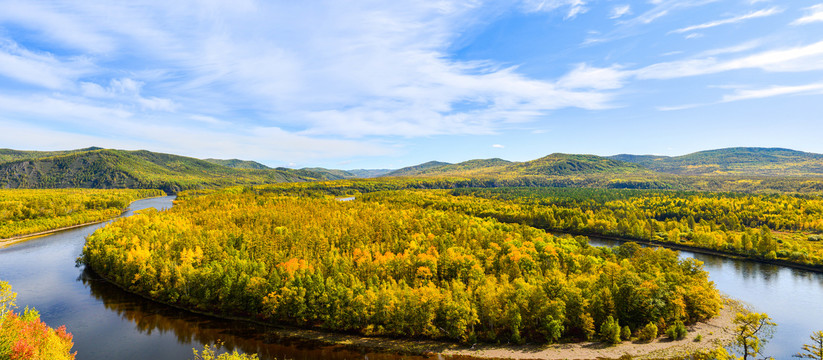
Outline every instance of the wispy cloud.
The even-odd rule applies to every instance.
[[[493,144],[492,147],[495,148],[501,148],[499,149],[505,148],[505,146],[500,144]]]
[[[732,94],[726,95],[722,98],[722,102],[728,102],[753,99],[759,99],[777,96],[807,94],[818,94],[823,93],[823,83],[812,83],[812,84],[789,86],[773,86],[765,88],[755,89],[741,89]]]
[[[630,15],[631,13],[631,7],[628,3],[623,5],[618,5],[612,8],[612,10],[609,17],[611,19],[616,19],[621,17],[625,15]]]
[[[774,6],[773,8],[765,9],[752,12],[742,15],[733,17],[690,26],[671,31],[671,33],[683,33],[711,28],[723,25],[738,23],[746,20],[763,17],[766,17],[781,13],[783,10]]]
[[[639,79],[668,79],[711,74],[728,71],[746,69],[760,69],[765,71],[782,72],[793,72],[823,69],[823,41],[803,46],[764,51],[746,56],[725,60],[721,60],[711,57],[684,60],[654,64],[634,71],[633,74]]]
[[[569,19],[573,18],[580,14],[584,13],[588,11],[585,0],[523,0],[523,9],[527,12],[550,12],[563,7],[569,7],[565,17]]]
[[[818,4],[813,6],[806,8],[806,15],[792,22],[792,25],[802,25],[811,23],[815,22],[819,22],[823,21],[823,4]]]
[[[596,89],[600,90],[615,89],[622,87],[624,83],[630,75],[630,73],[623,71],[617,66],[606,68],[597,68],[591,67],[585,64],[578,64],[576,68],[558,80],[558,85],[564,88],[575,89]]]

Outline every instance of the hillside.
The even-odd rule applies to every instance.
[[[214,164],[221,165],[226,167],[242,169],[271,169],[267,166],[254,161],[250,161],[235,159],[216,159],[208,158],[203,160]]]
[[[425,163],[417,165],[406,167],[392,171],[381,176],[386,177],[403,177],[414,176],[418,175],[427,170],[447,165],[451,165],[450,163],[435,161],[430,161]]]
[[[609,157],[612,159],[634,163],[659,172],[682,175],[732,175],[755,176],[814,176],[823,175],[823,154],[808,153],[794,150],[779,148],[740,147],[703,151],[675,157],[648,155],[632,155],[622,154]]]
[[[131,151],[102,149],[96,150],[73,152],[67,154],[33,159],[12,161],[0,164],[0,188],[66,188],[70,187],[93,188],[158,188],[170,192],[206,186],[216,186],[273,183],[277,182],[315,180],[317,175],[306,171],[302,175],[290,170],[272,169],[255,170],[231,168],[202,160],[181,156],[143,151]]]
[[[27,151],[8,149],[0,149],[0,163],[28,159],[36,159],[69,154],[74,153],[98,150],[103,149],[98,147],[91,147],[87,148],[74,150],[54,151]]]
[[[640,165],[593,155],[580,155],[555,153],[535,160],[523,162],[512,162],[496,158],[472,160],[455,164],[431,162],[394,171],[385,176],[407,177],[411,176],[430,177],[458,177],[481,178],[497,178],[504,179],[523,176],[555,176],[578,175],[611,174],[637,174],[650,173]]]

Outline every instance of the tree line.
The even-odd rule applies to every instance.
[[[328,196],[299,196],[283,193],[236,188],[195,196],[183,196],[173,208],[163,212],[149,211],[115,222],[89,236],[81,258],[90,268],[121,286],[157,300],[202,311],[243,316],[259,320],[372,335],[442,338],[468,342],[480,340],[495,342],[553,342],[563,339],[591,339],[609,318],[633,333],[651,324],[663,330],[679,321],[688,324],[714,316],[721,305],[721,298],[698,261],[678,259],[674,251],[646,249],[630,243],[613,249],[590,247],[584,237],[556,237],[532,227],[431,208],[408,202],[354,201],[341,203]]]

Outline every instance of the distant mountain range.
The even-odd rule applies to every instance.
[[[106,188],[160,188],[172,193],[182,189],[219,186],[379,177],[394,177],[488,179],[587,177],[597,176],[601,179],[623,180],[652,179],[661,174],[709,177],[726,175],[756,177],[803,176],[823,176],[823,155],[779,148],[733,148],[704,151],[681,156],[634,155],[624,154],[607,157],[556,153],[531,161],[513,162],[497,158],[471,160],[454,164],[434,161],[394,170],[384,169],[341,170],[320,168],[289,169],[285,168],[273,169],[257,162],[244,160],[201,159],[144,151],[127,151],[92,147],[83,149],[62,151],[24,151],[0,149],[0,188],[50,188],[73,187]]]
[[[808,153],[789,149],[777,148],[739,147],[704,151],[675,157],[648,155],[633,155],[621,154],[609,158],[638,164],[651,170],[666,173],[682,175],[730,175],[775,176],[823,175],[823,154]]]
[[[94,188],[158,188],[170,192],[194,188],[205,187],[316,180],[323,177],[319,174],[288,169],[245,169],[236,166],[249,166],[248,162],[227,161],[231,167],[203,160],[175,155],[151,152],[143,150],[131,151],[93,148],[68,151],[48,152],[18,151],[5,149],[0,151],[0,188],[60,188],[71,187]]]

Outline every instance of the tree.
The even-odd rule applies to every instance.
[[[743,360],[746,360],[761,353],[762,347],[772,336],[776,325],[766,313],[749,313],[747,314],[737,313],[734,322],[736,324],[734,346],[743,352]]]
[[[612,345],[619,344],[621,341],[621,329],[618,322],[612,316],[608,316],[606,320],[601,324],[600,333],[601,339],[602,341]]]
[[[812,345],[804,344],[802,348],[804,351],[793,356],[803,358],[823,360],[823,331],[816,331],[809,336],[812,341]]]
[[[11,285],[4,281],[0,281],[0,327],[2,327],[3,319],[7,312],[13,310],[15,306],[16,293],[12,292]]]

